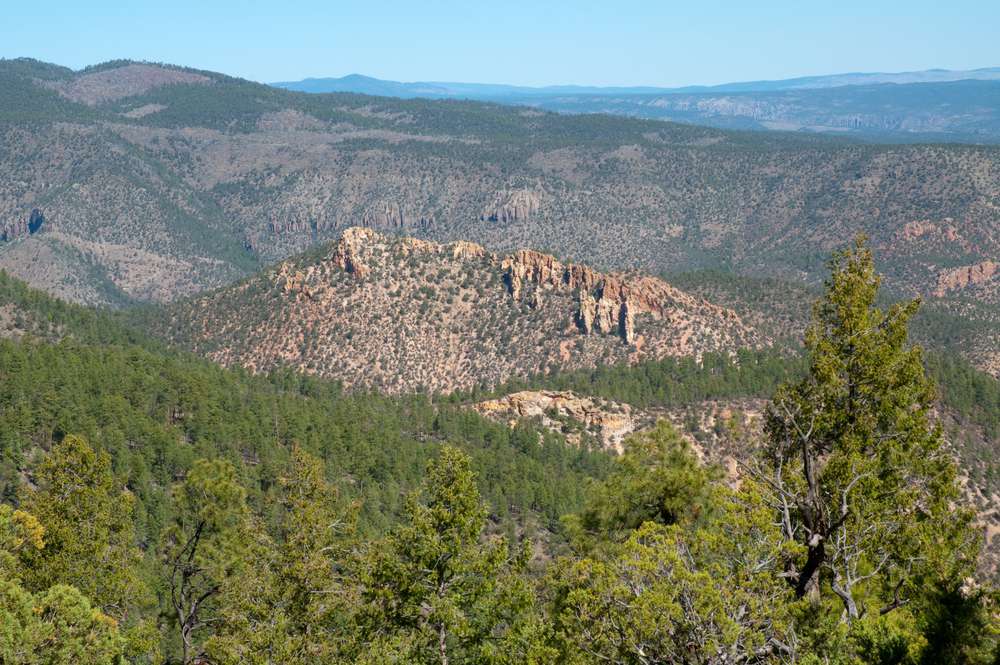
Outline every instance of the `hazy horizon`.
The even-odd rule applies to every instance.
[[[632,0],[612,7],[598,2],[551,2],[541,6],[520,0],[499,6],[471,6],[466,3],[442,2],[419,6],[398,2],[358,6],[305,2],[293,12],[274,3],[198,3],[182,0],[166,6],[136,6],[125,2],[55,3],[10,6],[0,34],[0,57],[27,56],[76,68],[118,58],[164,62],[227,73],[261,82],[337,77],[355,73],[392,81],[484,82],[533,87],[552,85],[676,87],[860,72],[890,73],[934,69],[965,70],[1000,65],[993,28],[1000,20],[1000,7],[962,1],[945,7],[931,2],[839,3],[835,8],[804,8],[788,1],[734,7],[716,1],[692,7]]]

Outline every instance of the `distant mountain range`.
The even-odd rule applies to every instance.
[[[861,85],[890,84],[937,83],[965,80],[1000,81],[1000,66],[970,70],[952,70],[938,69],[893,73],[851,73],[729,83],[707,86],[660,87],[652,86],[623,86],[613,87],[566,85],[558,85],[535,87],[498,84],[443,82],[402,82],[379,79],[359,74],[328,78],[308,78],[297,81],[271,83],[276,87],[303,92],[318,93],[341,92],[408,98],[461,98],[476,99],[513,96],[587,95],[627,95],[755,92],[832,88]]]
[[[285,89],[313,93],[341,92],[402,98],[468,99],[529,106],[564,113],[605,113],[738,129],[802,131],[848,134],[877,140],[994,143],[1000,141],[1000,67],[960,71],[940,69],[897,73],[852,73],[768,81],[737,82],[713,86],[690,86],[677,88],[562,86],[532,87],[475,83],[386,81],[355,74],[339,78],[317,78],[272,84]]]

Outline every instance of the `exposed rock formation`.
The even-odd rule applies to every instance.
[[[366,210],[362,219],[362,223],[365,227],[378,228],[393,228],[400,229],[404,227],[405,223],[404,215],[398,204],[394,202],[381,202]]]
[[[486,255],[486,250],[479,244],[467,241],[460,240],[451,244],[453,258],[458,259],[479,258]]]
[[[659,321],[679,307],[699,307],[700,302],[658,279],[644,276],[623,274],[604,274],[582,265],[562,264],[553,256],[529,250],[521,250],[503,259],[504,280],[512,297],[520,300],[527,283],[544,288],[561,288],[579,292],[575,323],[585,333],[619,334],[628,345],[636,341],[635,319],[637,315],[649,314]]]
[[[45,221],[44,215],[37,208],[32,210],[28,218],[21,218],[9,223],[5,225],[0,225],[0,241],[10,241],[20,237],[30,235],[35,233],[41,228]]]
[[[495,420],[509,421],[512,426],[520,418],[538,418],[544,426],[556,431],[565,431],[568,440],[578,444],[581,435],[565,429],[557,417],[572,419],[582,425],[601,442],[604,447],[620,452],[623,439],[636,429],[630,405],[611,402],[599,402],[593,398],[581,396],[569,391],[521,391],[497,399],[484,401],[474,405],[474,409],[485,416]]]
[[[431,390],[445,392],[480,385],[495,385],[514,377],[549,371],[591,368],[601,363],[628,362],[668,356],[694,356],[762,345],[758,335],[732,312],[683,293],[657,279],[600,273],[583,266],[562,264],[553,257],[531,251],[499,256],[471,242],[440,243],[380,234],[369,228],[351,228],[321,253],[313,251],[240,284],[176,306],[169,328],[160,332],[226,365],[238,364],[258,372],[285,365],[343,381],[346,385],[376,388],[388,392]],[[594,300],[592,334],[585,334],[578,323],[581,289]]]
[[[391,201],[382,201],[365,210],[362,219],[362,226],[379,229],[396,229],[411,228],[426,229],[433,225],[433,218],[429,216],[410,216],[398,203]]]
[[[362,279],[370,273],[370,269],[358,258],[359,246],[365,243],[379,238],[378,234],[369,229],[353,227],[344,232],[331,257],[334,264],[341,269],[356,276],[358,279]]]
[[[492,202],[484,211],[481,216],[481,220],[485,221],[504,222],[525,221],[540,210],[541,198],[538,193],[527,189],[520,189],[511,191],[506,190],[497,192]]]
[[[945,295],[949,292],[983,284],[993,279],[1000,269],[1000,263],[991,260],[987,260],[976,264],[943,271],[938,274],[937,285],[932,295],[940,297]]]

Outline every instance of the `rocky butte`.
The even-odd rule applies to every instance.
[[[604,273],[528,249],[501,256],[466,240],[443,244],[418,239],[389,237],[367,228],[350,228],[334,243],[292,259],[235,286],[171,306],[162,333],[226,365],[241,365],[257,372],[284,365],[343,381],[347,385],[396,392],[423,390],[443,392],[502,382],[509,378],[558,369],[590,368],[598,364],[675,356],[698,356],[705,352],[760,346],[765,341],[733,311],[687,294],[658,279],[637,274]]]

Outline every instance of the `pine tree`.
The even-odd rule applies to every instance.
[[[107,453],[96,451],[82,438],[70,435],[57,444],[33,471],[34,486],[25,484],[21,489],[21,502],[23,509],[34,516],[44,529],[45,548],[26,548],[21,551],[21,576],[26,587],[33,592],[42,592],[58,584],[72,586],[98,608],[122,626],[129,642],[129,653],[136,654],[150,650],[156,640],[153,622],[140,616],[154,605],[151,593],[143,577],[144,562],[142,553],[138,546],[133,519],[134,498],[129,491],[117,488]]]
[[[365,604],[360,620],[368,647],[358,658],[362,662],[434,663],[441,665],[468,663],[520,663],[547,662],[551,654],[540,646],[541,629],[533,610],[533,595],[522,573],[526,564],[527,548],[513,557],[504,539],[483,537],[487,517],[467,455],[448,446],[430,467],[420,492],[409,497],[405,508],[405,523],[372,548],[362,570],[363,600]]]
[[[185,480],[174,487],[173,498],[174,519],[164,535],[162,550],[169,582],[170,599],[181,643],[182,664],[187,665],[198,660],[203,655],[205,628],[215,621],[219,612],[218,597],[227,583],[239,580],[252,569],[247,565],[255,553],[255,543],[250,513],[246,503],[246,492],[238,480],[235,468],[225,460],[197,460]]]
[[[218,608],[206,648],[209,659],[222,665],[252,663],[294,665],[337,662],[354,637],[350,621],[357,602],[356,585],[346,575],[345,568],[353,554],[350,548],[356,510],[351,506],[342,506],[336,491],[326,480],[322,461],[296,447],[288,471],[281,480],[280,502],[282,510],[278,541],[273,543],[258,523],[244,556],[244,574],[237,577],[230,576],[220,586],[217,602]]]

